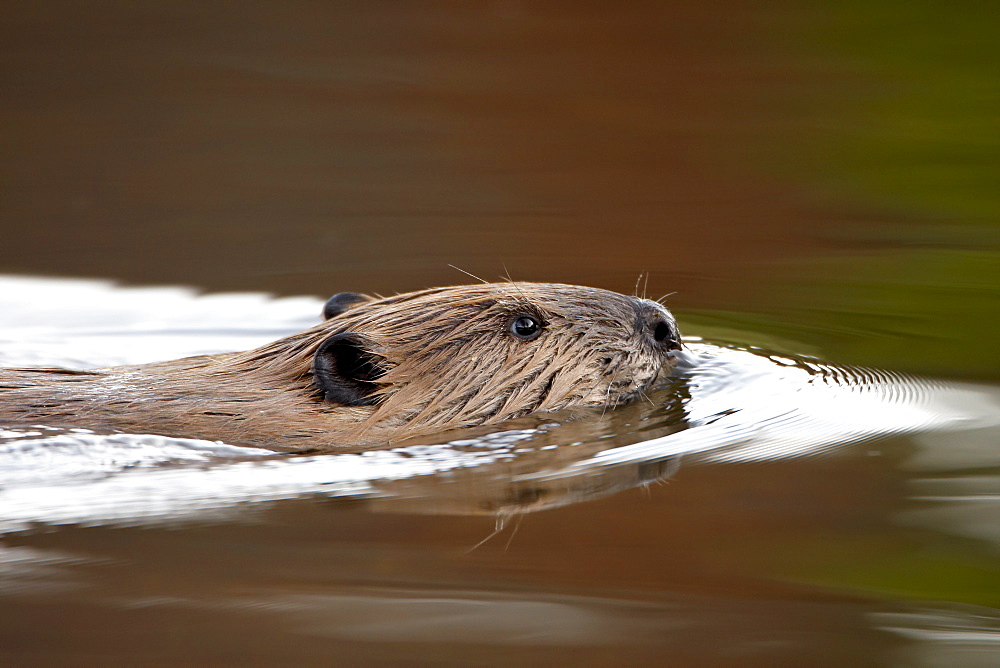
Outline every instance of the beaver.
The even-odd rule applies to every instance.
[[[297,453],[364,449],[459,427],[490,424],[534,413],[586,407],[613,407],[639,398],[680,348],[680,335],[671,313],[657,302],[594,288],[560,284],[505,282],[429,289],[383,298],[353,293],[335,294],[325,305],[323,323],[250,351],[198,356],[164,362],[88,370],[46,369],[0,369],[0,424],[37,424],[207,439]]]

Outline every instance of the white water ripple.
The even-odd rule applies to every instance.
[[[826,365],[815,360],[726,348],[692,340],[671,382],[650,396],[666,404],[679,398],[679,414],[658,418],[667,435],[641,440],[640,432],[620,432],[613,441],[596,428],[580,441],[578,422],[555,419],[535,428],[500,427],[468,438],[353,454],[291,456],[215,442],[140,434],[98,434],[82,429],[0,428],[0,531],[21,530],[35,525],[158,522],[239,514],[247,505],[315,495],[375,499],[400,499],[408,512],[523,512],[576,502],[651,482],[679,457],[685,466],[768,460],[814,455],[875,438],[903,434],[997,429],[1000,419],[1000,393],[995,387],[917,379],[890,372]],[[0,364],[87,367],[147,362],[183,356],[249,348],[316,323],[323,301],[313,298],[274,299],[258,294],[203,295],[185,288],[121,288],[110,282],[0,277]]]

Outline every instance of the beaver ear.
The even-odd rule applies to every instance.
[[[314,356],[312,369],[314,385],[321,391],[327,401],[346,406],[357,406],[374,405],[378,401],[373,395],[377,389],[375,381],[385,373],[378,365],[378,356],[369,349],[371,343],[361,335],[351,332],[334,335],[325,340],[317,350]]]
[[[352,306],[358,303],[370,301],[373,299],[366,295],[350,292],[344,292],[333,295],[325,304],[323,310],[323,315],[324,319],[329,319],[345,312]]]

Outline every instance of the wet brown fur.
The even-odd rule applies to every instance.
[[[676,346],[676,328],[668,312],[655,302],[579,286],[514,282],[439,288],[362,302],[315,327],[247,352],[194,357],[166,362],[83,371],[52,369],[0,370],[0,424],[38,424],[210,439],[293,452],[319,451],[374,446],[457,427],[494,423],[536,412],[586,407],[611,407],[637,398],[650,386]],[[312,362],[316,350],[329,336],[347,331],[361,335],[383,376],[377,380],[376,405],[351,407],[326,402],[314,384]],[[521,341],[510,333],[510,322],[526,313],[546,323],[541,335],[533,341]],[[651,338],[649,322],[668,322],[673,334],[668,346]]]

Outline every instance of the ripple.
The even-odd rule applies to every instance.
[[[22,530],[35,524],[156,523],[195,518],[236,517],[245,505],[311,496],[364,498],[402,512],[506,515],[534,511],[587,500],[661,480],[677,466],[714,465],[822,455],[861,442],[905,434],[994,429],[1000,424],[1000,393],[996,387],[918,378],[894,372],[828,364],[815,359],[689,340],[674,373],[643,402],[601,415],[553,415],[465,433],[461,437],[363,453],[300,457],[219,443],[146,434],[99,434],[80,429],[60,430],[43,427],[0,430],[0,531]],[[5,361],[39,359],[43,364],[72,366],[81,349],[88,365],[150,361],[200,352],[239,349],[256,337],[269,340],[313,323],[319,299],[278,300],[262,295],[203,295],[184,289],[122,288],[106,282],[15,279],[16,291],[0,276],[1,302],[13,324],[0,324]],[[68,318],[36,314],[38,299],[58,293],[75,296]],[[231,322],[245,322],[248,308],[254,311],[254,325],[233,331]],[[982,438],[984,449],[996,438]]]

